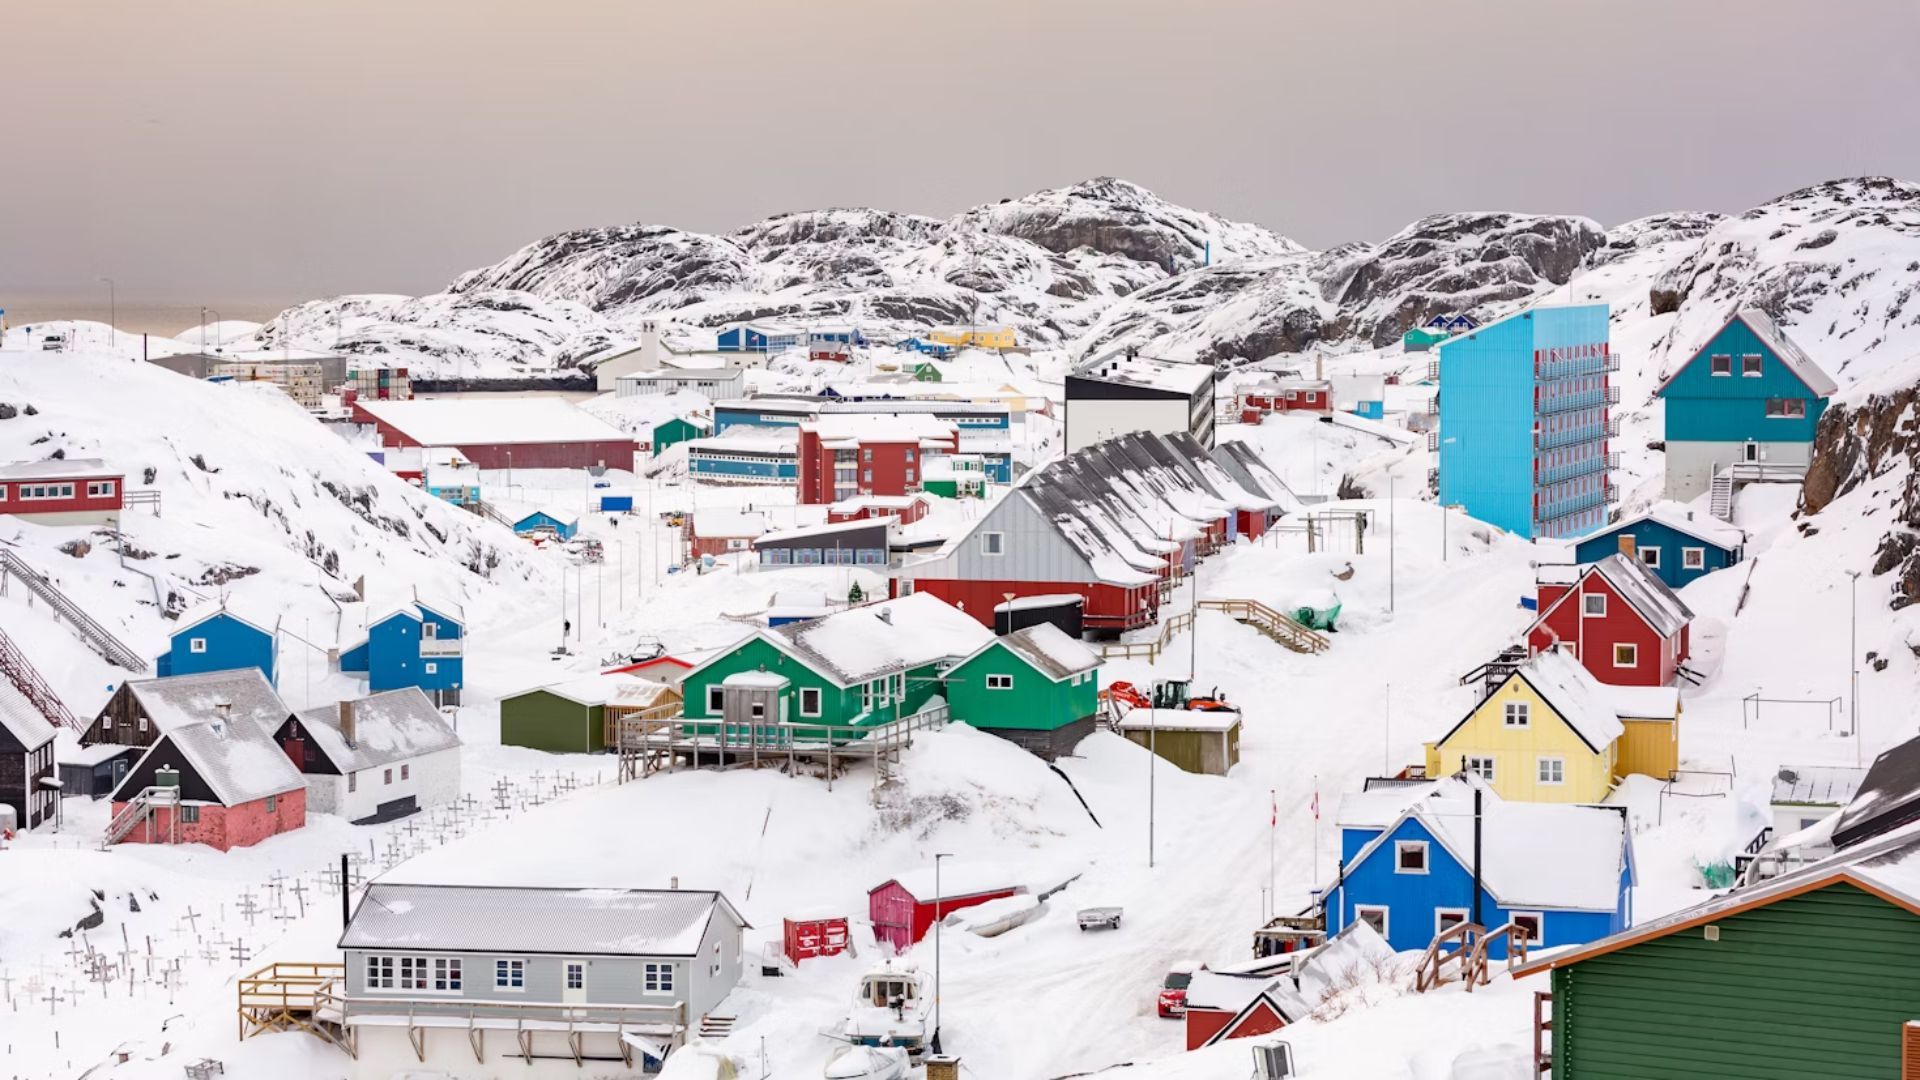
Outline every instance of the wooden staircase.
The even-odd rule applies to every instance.
[[[1508,971],[1526,960],[1529,938],[1511,921],[1490,931],[1475,923],[1462,921],[1435,936],[1415,970],[1415,988],[1417,992],[1428,992],[1456,979],[1462,982],[1467,992],[1490,981],[1489,947],[1496,941],[1506,944],[1505,964]]]
[[[1291,651],[1310,655],[1325,651],[1330,645],[1325,637],[1301,624],[1289,616],[1257,600],[1245,599],[1198,600],[1199,608],[1224,612],[1237,621],[1252,628]]]
[[[1725,522],[1732,522],[1734,479],[1731,469],[1722,469],[1714,474],[1711,482],[1710,495],[1710,512],[1715,518]]]
[[[45,682],[37,670],[4,632],[0,632],[0,671],[42,716],[57,727],[66,727],[83,734],[88,725],[74,716],[61,699]]]
[[[141,825],[152,821],[157,811],[164,807],[178,808],[180,798],[179,788],[174,786],[146,788],[128,802],[110,822],[103,839],[101,847],[105,850],[124,838]]]
[[[701,1017],[698,1030],[700,1038],[704,1040],[721,1040],[730,1035],[737,1017],[706,1014]]]

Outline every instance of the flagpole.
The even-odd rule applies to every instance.
[[[1270,788],[1270,808],[1269,861],[1270,867],[1268,892],[1270,908],[1270,915],[1277,910],[1277,881],[1275,847],[1275,835],[1277,831],[1277,791]]]
[[[1309,880],[1318,881],[1318,867],[1319,833],[1318,826],[1319,816],[1318,781],[1317,773],[1314,777],[1313,808],[1313,864]]]

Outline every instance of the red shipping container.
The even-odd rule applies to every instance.
[[[849,941],[849,924],[846,916],[829,916],[796,919],[784,918],[783,946],[786,957],[795,964],[806,958],[836,955],[845,952]]]

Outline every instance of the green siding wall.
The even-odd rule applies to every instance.
[[[791,684],[784,694],[787,720],[795,723],[850,724],[859,721],[864,711],[860,686],[844,689],[761,638],[755,637],[685,678],[682,686],[685,695],[684,716],[697,719],[717,718],[718,714],[707,707],[709,688],[723,683],[727,677],[738,672],[764,670],[785,676]],[[939,691],[936,664],[908,671],[907,693],[899,708],[900,716],[912,713]],[[799,689],[811,687],[821,690],[821,716],[805,716],[800,712]],[[892,701],[871,720],[890,721],[895,711]]]
[[[1720,331],[1688,366],[1666,387],[1665,435],[1669,441],[1708,441],[1811,442],[1826,401],[1816,397],[1743,321],[1736,320]],[[1766,417],[1765,404],[1768,398],[1795,398],[1807,401],[1806,417],[1794,419]],[[1710,357],[1716,354],[1732,356],[1732,375],[1712,376]],[[1743,376],[1741,357],[1748,354],[1763,356],[1761,377]]]
[[[1076,686],[1071,678],[1057,684],[998,642],[947,674],[947,697],[955,718],[977,727],[1052,731],[1094,714],[1096,706],[1097,680],[1091,677]],[[1012,675],[1013,687],[1007,690],[987,689],[987,675]]]
[[[500,703],[501,744],[525,747],[553,752],[597,752],[604,749],[604,712],[600,706],[588,707],[542,690],[504,699]]]
[[[1721,941],[1707,942],[1700,926],[1571,965],[1553,972],[1555,1080],[1677,1080],[1696,1078],[1894,1080],[1900,1076],[1901,1027],[1920,1016],[1920,919],[1849,884],[1840,883],[1719,921]]]

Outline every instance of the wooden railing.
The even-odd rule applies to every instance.
[[[335,962],[294,963],[282,962],[269,965],[239,979],[237,985],[239,1036],[241,1040],[263,1032],[302,1029],[333,1042],[332,1036],[315,1026],[315,1016],[321,991],[332,983],[345,977],[345,965]]]
[[[628,724],[630,729],[637,729],[641,722],[672,718],[683,709],[683,701],[671,700],[650,706],[637,708],[608,704],[604,710],[603,733],[604,746],[617,749],[621,744],[623,723]]]
[[[1552,1010],[1553,995],[1547,991],[1535,991],[1533,998],[1533,1031],[1534,1035],[1533,1052],[1534,1076],[1550,1072],[1553,1064],[1551,1036],[1554,1025]]]
[[[1240,622],[1248,624],[1285,647],[1304,654],[1315,654],[1326,650],[1330,645],[1325,637],[1299,623],[1291,617],[1257,600],[1245,599],[1203,599],[1198,602],[1199,608],[1221,611]]]
[[[1456,967],[1455,975],[1464,975],[1475,938],[1484,933],[1484,928],[1478,924],[1462,920],[1437,935],[1422,956],[1415,970],[1415,990],[1423,993],[1445,984],[1448,980],[1447,966],[1450,962]],[[1444,947],[1452,942],[1457,946],[1450,950]]]
[[[1100,646],[1100,655],[1103,660],[1142,657],[1151,662],[1155,661],[1174,635],[1191,627],[1193,616],[1192,612],[1180,612],[1169,617],[1161,623],[1160,630],[1155,638],[1143,641],[1106,643]]]
[[[1490,981],[1488,948],[1496,939],[1505,943],[1505,967],[1509,973],[1516,964],[1525,962],[1531,934],[1510,921],[1491,931],[1482,934],[1475,940],[1463,970],[1467,990],[1470,994],[1476,985],[1485,985]]]
[[[683,1046],[687,1032],[687,1007],[684,1002],[656,1005],[561,1004],[379,996],[350,997],[344,991],[344,975],[325,982],[314,991],[312,1016],[342,1032],[337,1040],[324,1029],[307,1029],[335,1043],[357,1060],[358,1041],[354,1028],[358,1025],[404,1028],[418,1059],[426,1061],[425,1037],[428,1030],[463,1030],[477,1062],[485,1063],[485,1034],[490,1030],[510,1034],[515,1046],[506,1056],[520,1056],[528,1065],[534,1061],[533,1038],[536,1032],[563,1035],[577,1066],[584,1066],[583,1036],[596,1032],[658,1035],[669,1051]],[[623,1039],[614,1039],[627,1066],[632,1068],[632,1047]]]
[[[685,757],[693,768],[700,768],[703,755],[711,755],[707,763],[718,765],[745,760],[757,769],[764,759],[825,758],[830,776],[836,759],[863,758],[887,763],[911,746],[914,733],[945,726],[951,719],[950,707],[943,703],[890,721],[865,725],[765,721],[729,721],[713,718],[627,716],[616,718],[614,747],[624,759],[639,759],[631,771],[635,778],[672,765],[676,757]]]

